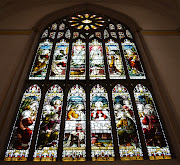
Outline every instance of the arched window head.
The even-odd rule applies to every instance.
[[[47,25],[40,36],[38,44],[34,54],[34,58],[26,81],[28,86],[22,97],[18,112],[5,155],[5,161],[28,161],[27,160],[40,161],[113,161],[118,159],[123,160],[139,160],[148,159],[152,160],[163,159],[171,159],[171,155],[164,131],[151,92],[145,86],[151,83],[147,79],[148,75],[145,71],[142,59],[143,54],[140,53],[131,29],[121,21],[88,11],[86,11],[60,18]]]

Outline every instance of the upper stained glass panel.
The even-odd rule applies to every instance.
[[[167,159],[171,159],[171,155],[167,141],[162,126],[153,98],[151,92],[144,86],[140,84],[139,84],[135,87],[134,92],[134,94],[138,112],[139,114],[141,125],[142,126],[148,152],[148,153],[150,160]]]
[[[72,44],[72,52],[70,66],[70,79],[85,79],[85,72],[86,66],[85,68],[86,60],[86,46],[85,42],[81,42],[83,41],[79,39],[77,41]]]
[[[55,47],[52,63],[51,68],[50,75],[49,79],[52,80],[56,79],[59,80],[65,79],[67,63],[67,59],[69,50],[69,43],[65,40],[64,39],[59,42],[57,42]]]
[[[89,47],[90,61],[90,79],[105,79],[106,77],[105,72],[104,57],[103,53],[102,44],[95,39],[93,41],[89,43]]]
[[[13,127],[13,130],[11,134],[10,140],[8,144],[7,150],[5,154],[5,161],[27,161],[27,160],[29,153],[32,137],[35,125],[35,123],[38,111],[40,99],[41,99],[41,90],[39,86],[35,84],[31,86],[25,91],[25,92],[22,98],[18,113],[16,119],[15,123]]]
[[[126,61],[127,67],[129,73],[130,79],[146,79],[144,71],[141,64],[140,58],[137,51],[135,44],[126,39],[127,40],[123,40],[125,41],[121,43],[122,45],[122,47],[124,55]]]
[[[121,160],[143,160],[143,155],[139,139],[138,130],[137,132],[137,127],[134,114],[133,108],[129,92],[128,91],[125,87],[119,84],[117,84],[113,89],[112,93],[114,112],[115,116],[115,120],[118,138],[119,150]]]
[[[44,103],[41,116],[39,129],[38,138],[37,138],[33,161],[56,161],[59,139],[60,127],[62,110],[63,94],[62,88],[58,85],[53,85],[53,86],[49,88],[46,94],[44,101]]]
[[[53,43],[49,41],[51,40],[46,39],[48,40],[44,40],[44,42],[41,42],[38,47],[35,59],[34,60],[33,64],[29,77],[30,80],[44,80],[46,76],[48,66],[51,53],[53,44]]]
[[[119,46],[117,42],[114,42],[111,38],[109,41],[105,43],[106,49],[107,58],[108,62],[109,70],[110,79],[124,79],[126,78],[125,75],[123,64],[120,52]]]

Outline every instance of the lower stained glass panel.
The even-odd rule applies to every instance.
[[[34,154],[34,161],[56,161],[57,155],[58,146],[59,140],[61,113],[63,98],[63,93],[62,89],[59,85],[55,85],[51,87],[50,87],[46,94],[46,96],[44,102],[40,123],[39,132],[36,144],[36,148]]]
[[[38,85],[34,84],[26,90],[21,101],[21,104],[19,108],[18,115],[17,115],[15,124],[12,131],[10,139],[5,156],[5,161],[27,161],[33,133],[36,119],[39,106],[39,104],[41,96],[41,91],[39,86]]]
[[[81,86],[77,85],[74,85],[70,90],[68,94],[68,101],[66,111],[66,117],[64,133],[63,147],[62,160],[65,161],[85,161],[86,159],[86,132],[85,134],[86,128],[86,95],[84,90]]]
[[[129,93],[127,89],[123,86],[119,84],[113,88],[112,94],[115,117],[115,120],[118,138],[119,149],[120,157],[121,160],[143,160],[143,155],[139,139],[135,118],[131,101]]]
[[[156,109],[155,103],[154,103],[152,95],[148,89],[144,86],[140,84],[139,84],[135,87],[134,92],[134,94],[140,119],[141,125],[142,126],[148,152],[148,153],[150,160],[167,159],[171,159],[171,155],[167,141],[162,127],[158,113]]]
[[[101,85],[97,84],[92,89],[90,94],[91,114],[91,119],[90,123],[91,127],[91,153],[92,161],[114,161],[115,159],[113,142],[111,124],[110,113],[109,109],[108,96],[107,92]]]

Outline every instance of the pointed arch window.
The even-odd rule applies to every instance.
[[[5,155],[5,161],[25,161],[29,160],[40,161],[84,161],[88,160],[97,161],[113,161],[117,159],[124,160],[139,160],[148,159],[152,160],[163,159],[171,159],[171,154],[163,127],[153,97],[151,93],[152,89],[148,89],[149,80],[142,61],[142,55],[138,50],[134,37],[130,29],[121,22],[108,17],[93,13],[88,11],[87,13],[79,13],[76,15],[69,15],[54,21],[45,28],[40,37],[31,67],[27,77],[28,86],[23,95],[21,101]]]

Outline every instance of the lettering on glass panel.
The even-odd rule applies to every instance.
[[[133,107],[131,101],[130,95],[126,88],[123,86],[119,84],[113,88],[112,93],[113,103],[115,119],[116,126],[118,138],[119,151],[121,160],[143,160],[143,155],[140,143],[134,114]]]
[[[109,72],[110,79],[124,79],[126,78],[125,74],[122,60],[119,47],[118,43],[114,42],[111,38],[109,41],[105,43],[106,48],[107,60],[108,60]]]
[[[84,90],[81,86],[77,85],[74,85],[70,90],[68,94],[68,100],[66,110],[66,117],[64,133],[63,147],[62,160],[65,161],[85,161],[86,159],[86,132],[85,134],[86,128],[86,95]]]
[[[83,43],[80,39],[78,40],[72,44],[72,53],[70,65],[70,79],[85,79],[85,67],[86,61],[85,63],[86,57],[86,45],[84,41]]]
[[[26,90],[22,98],[18,113],[16,119],[15,123],[13,127],[13,130],[11,134],[10,140],[8,144],[7,150],[5,154],[5,161],[27,161],[33,133],[36,119],[38,111],[40,99],[41,97],[41,91],[39,86],[35,84],[34,84]]]
[[[90,79],[105,79],[106,77],[105,72],[104,57],[102,48],[102,44],[99,42],[97,41],[99,40],[94,39],[90,44],[89,42],[89,47],[90,63]]]
[[[126,61],[127,67],[129,73],[130,79],[146,79],[144,71],[141,64],[140,58],[137,51],[135,44],[126,39],[125,41],[121,43],[122,45],[122,47],[124,55]]]
[[[91,153],[92,161],[114,161],[114,150],[112,133],[111,124],[110,112],[109,108],[108,97],[107,91],[100,85],[98,83],[97,85],[93,87],[90,93],[90,104],[91,108],[90,111],[91,119],[90,123],[91,133]]]
[[[29,80],[44,80],[46,76],[48,66],[50,57],[53,44],[53,43],[49,41],[51,40],[44,40],[44,42],[41,42],[38,47],[35,59],[30,73]]]
[[[148,89],[144,86],[140,84],[139,84],[135,87],[134,92],[134,94],[138,112],[139,114],[141,125],[142,126],[145,139],[148,152],[148,153],[150,160],[167,159],[171,159],[171,155],[167,141],[162,126],[158,113],[156,109],[155,103],[154,103],[152,95]]]
[[[55,79],[60,80],[65,79],[67,63],[67,59],[69,50],[69,44],[66,40],[62,40],[59,42],[57,42],[55,47],[52,63],[51,68],[50,75],[49,79],[51,80]]]
[[[59,139],[60,127],[62,110],[63,94],[62,88],[58,85],[53,85],[55,86],[50,87],[47,92],[45,98],[43,107],[41,117],[38,135],[37,138],[33,161],[56,161]]]

